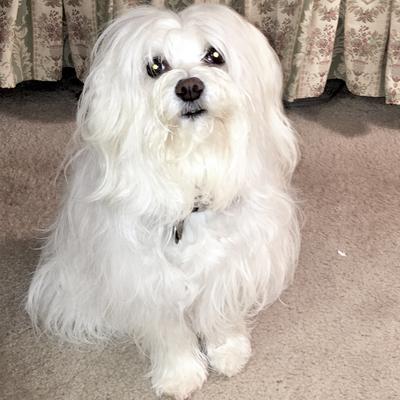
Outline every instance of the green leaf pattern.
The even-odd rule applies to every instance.
[[[73,66],[82,81],[87,73],[89,55],[97,36],[113,18],[127,9],[140,4],[150,4],[167,7],[178,11],[194,3],[222,3],[230,6],[247,18],[262,30],[276,51],[281,61],[284,74],[284,97],[290,101],[298,98],[315,97],[322,93],[328,78],[339,78],[345,80],[349,88],[354,94],[366,96],[385,96],[387,103],[400,104],[400,0],[101,0],[0,0],[0,87],[14,87],[19,82],[30,79],[47,80],[59,80],[63,66]]]

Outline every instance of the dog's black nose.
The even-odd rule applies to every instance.
[[[204,89],[204,84],[199,78],[195,77],[190,77],[192,78],[183,79],[178,82],[175,88],[175,92],[177,96],[181,99],[186,102],[197,100],[201,95]]]

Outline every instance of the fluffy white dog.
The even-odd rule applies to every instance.
[[[35,325],[69,340],[87,341],[124,335],[132,337],[150,357],[152,384],[157,393],[185,399],[205,382],[208,368],[230,377],[240,371],[251,354],[249,320],[263,307],[275,301],[292,279],[298,254],[299,237],[295,206],[290,193],[290,179],[298,158],[295,135],[283,113],[281,102],[282,77],[278,59],[263,35],[234,11],[224,6],[195,5],[178,14],[149,7],[137,7],[116,20],[104,31],[94,49],[91,70],[85,84],[78,112],[78,149],[70,162],[71,176],[61,210],[49,236],[28,294],[27,309]]]

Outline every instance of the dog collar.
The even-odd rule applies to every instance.
[[[172,226],[170,239],[174,238],[175,244],[178,244],[179,242],[182,238],[184,227],[185,219],[184,219],[177,222]],[[207,204],[201,203],[197,203],[193,209],[192,208],[192,213],[201,212],[207,210]],[[240,197],[239,196],[234,199],[234,203],[236,203],[240,201]]]

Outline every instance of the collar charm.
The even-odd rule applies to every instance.
[[[178,244],[181,239],[183,234],[184,222],[186,220],[182,220],[173,225],[172,230],[172,237],[174,238],[175,244]]]
[[[173,225],[171,234],[171,238],[173,238],[175,242],[175,244],[178,244],[181,239],[182,239],[184,226],[185,219],[184,219],[177,222]],[[202,204],[198,204],[192,209],[192,213],[205,211],[207,207],[206,205]]]

